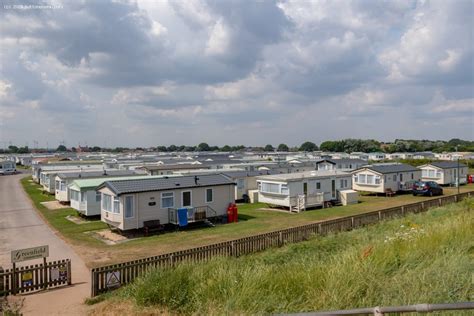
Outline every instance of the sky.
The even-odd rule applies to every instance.
[[[188,0],[88,1],[3,1],[0,10],[0,148],[12,143],[23,146],[53,147],[64,141],[67,146],[122,146],[195,145],[203,141],[213,145],[253,145],[278,144],[299,145],[304,142],[358,138],[392,141],[397,138],[414,139],[474,139],[474,1],[347,0],[307,1],[226,0],[192,1]]]

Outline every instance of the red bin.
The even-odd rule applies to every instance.
[[[230,203],[227,209],[227,222],[229,223],[233,222],[234,217],[233,212],[234,214],[233,203]]]
[[[238,222],[238,212],[237,205],[235,204],[233,204],[233,220],[234,222]]]

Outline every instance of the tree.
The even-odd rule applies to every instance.
[[[197,146],[197,150],[200,151],[210,151],[211,148],[210,147],[207,143],[201,143]]]
[[[270,152],[274,151],[274,147],[270,144],[268,144],[264,147],[264,151],[269,152]]]
[[[229,145],[224,145],[221,149],[221,151],[225,152],[229,152],[233,150],[232,149]]]
[[[167,147],[165,146],[157,146],[157,151],[161,152],[165,152],[167,151]]]
[[[17,152],[17,153],[22,154],[29,153],[30,151],[28,147],[29,146],[24,146],[26,147],[20,147]]]
[[[281,143],[283,144],[279,144],[277,148],[277,151],[280,152],[287,152],[289,151],[289,147],[285,144]]]
[[[10,145],[8,148],[10,153],[17,153],[18,151],[18,147],[13,145]]]
[[[312,142],[306,141],[308,142],[304,142],[299,148],[299,151],[311,152],[317,150],[318,150],[318,146]]]
[[[97,146],[95,146],[91,148],[91,151],[94,152],[100,152],[101,150],[101,148]]]
[[[177,150],[177,146],[175,145],[170,145],[167,149],[168,152],[175,152]]]
[[[67,150],[66,146],[62,145],[59,145],[57,149],[56,148],[56,152],[66,152]]]

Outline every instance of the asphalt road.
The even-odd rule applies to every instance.
[[[72,279],[73,285],[41,292],[35,294],[21,295],[25,298],[22,312],[26,315],[84,315],[86,311],[82,304],[85,298],[90,294],[89,277],[89,271],[82,260],[65,241],[53,232],[37,213],[23,189],[19,180],[26,175],[19,174],[15,175],[0,176],[0,267],[11,268],[11,250],[20,249],[44,245],[49,245],[49,260],[66,259],[71,259],[72,265]],[[17,265],[26,265],[40,263],[41,259],[23,262]]]

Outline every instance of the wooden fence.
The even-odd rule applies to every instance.
[[[26,266],[17,267],[14,269],[4,269],[0,266],[0,296],[12,295],[55,287],[67,284],[67,285],[71,285],[71,263],[70,259],[65,259],[63,260],[50,262]]]
[[[137,277],[152,269],[159,268],[172,267],[182,262],[199,262],[208,260],[217,256],[231,256],[235,257],[265,250],[274,247],[279,247],[287,243],[294,243],[307,240],[314,234],[324,235],[337,232],[347,231],[384,220],[402,216],[411,213],[418,213],[436,207],[460,201],[471,196],[474,192],[467,192],[458,194],[376,211],[309,224],[277,231],[271,232],[205,246],[160,255],[132,261],[95,268],[91,270],[91,297],[131,282]]]

